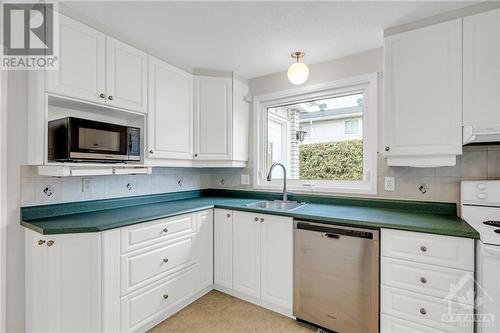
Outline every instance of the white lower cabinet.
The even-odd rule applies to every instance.
[[[53,235],[42,235],[30,230],[26,230],[26,330],[30,332],[144,332],[180,310],[213,288],[213,209],[200,212],[171,217],[102,232]]]
[[[26,230],[25,246],[26,252],[26,332],[101,332],[101,233],[64,234],[58,235],[43,235],[30,230]]]
[[[233,219],[231,210],[215,209],[214,212],[214,283],[215,287],[221,289],[221,287],[231,289],[233,288]]]
[[[381,248],[381,333],[427,332],[431,333],[446,332],[454,332],[469,333],[473,332],[474,295],[474,240],[470,239],[411,232],[382,229]]]
[[[289,316],[292,316],[293,274],[293,222],[291,218],[237,211],[215,209],[215,288],[238,297]],[[230,268],[227,253],[232,253],[232,274]],[[228,233],[232,226],[232,234]],[[225,279],[220,279],[221,275]]]

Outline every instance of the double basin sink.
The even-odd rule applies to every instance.
[[[252,203],[246,204],[244,206],[248,207],[265,209],[283,211],[291,211],[306,205],[308,203],[295,201],[272,200],[264,200],[256,202]]]

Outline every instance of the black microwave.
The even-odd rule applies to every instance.
[[[48,122],[48,160],[62,162],[118,162],[141,161],[140,128],[119,125],[72,117],[67,117]]]

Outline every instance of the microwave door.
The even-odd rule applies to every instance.
[[[127,128],[123,126],[104,123],[81,119],[77,119],[73,118],[72,121],[70,158],[77,160],[81,159],[88,160],[115,160],[120,161],[127,160]]]

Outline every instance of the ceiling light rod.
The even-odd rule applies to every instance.
[[[299,59],[304,57],[305,55],[305,53],[300,51],[296,51],[298,52],[293,52],[291,55],[291,57],[296,59],[296,62],[299,62]]]

